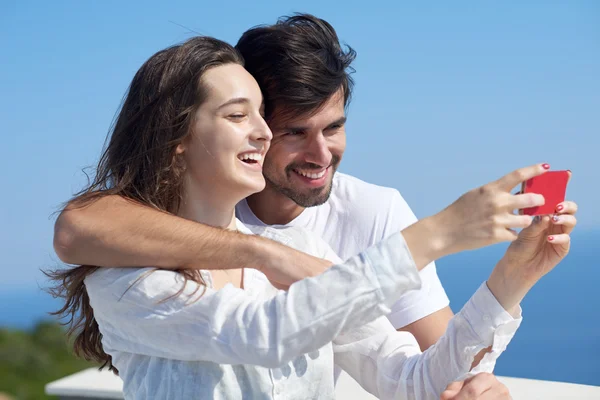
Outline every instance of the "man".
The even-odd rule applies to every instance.
[[[345,110],[350,100],[353,83],[348,71],[356,53],[351,49],[343,50],[333,28],[327,22],[309,15],[298,15],[280,20],[276,25],[251,29],[244,34],[236,46],[246,60],[246,68],[256,78],[264,93],[266,119],[273,133],[271,148],[263,162],[267,188],[238,205],[236,212],[239,219],[250,225],[279,225],[302,226],[323,237],[343,260],[414,223],[416,218],[397,190],[369,184],[347,175],[336,173],[345,148]],[[144,207],[117,197],[108,197],[81,208],[73,206],[61,214],[55,226],[55,248],[60,258],[67,263],[106,266],[154,266],[166,268],[186,267],[212,269],[248,267],[262,270],[274,283],[284,286],[298,279],[318,273],[328,264],[265,239],[215,229]],[[434,344],[445,331],[452,314],[433,263],[421,271],[422,289],[407,294],[395,305],[389,319],[397,329],[412,332],[423,350]],[[499,383],[489,378],[468,381],[455,392],[470,393],[472,382],[486,382],[490,388]]]

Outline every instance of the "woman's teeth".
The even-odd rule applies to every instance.
[[[255,161],[257,162],[262,160],[262,154],[258,153],[246,153],[244,154],[238,155],[238,158],[242,161]]]

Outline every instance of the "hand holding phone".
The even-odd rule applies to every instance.
[[[546,203],[542,206],[523,209],[522,214],[532,216],[554,214],[556,211],[556,206],[565,200],[566,190],[568,182],[570,178],[571,172],[567,170],[562,171],[550,171],[523,182],[522,186],[521,193],[534,193],[543,195]]]

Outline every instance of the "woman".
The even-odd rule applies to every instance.
[[[333,398],[333,362],[349,372],[363,387],[382,398],[428,398],[439,395],[447,384],[469,372],[476,355],[490,345],[492,350],[476,368],[490,370],[520,323],[519,303],[532,285],[566,255],[574,217],[565,214],[561,223],[567,233],[555,234],[553,244],[547,244],[544,234],[550,223],[548,217],[525,229],[489,278],[452,322],[439,343],[422,354],[412,335],[395,331],[383,316],[402,293],[420,286],[419,270],[439,256],[482,245],[486,239],[444,237],[441,225],[448,215],[462,215],[465,221],[481,219],[487,204],[476,204],[467,194],[434,218],[418,223],[345,263],[334,266],[321,275],[292,284],[288,292],[277,291],[259,271],[248,269],[212,271],[182,270],[175,272],[150,268],[102,269],[85,266],[52,274],[67,301],[60,313],[81,316],[72,326],[77,354],[117,367],[123,380],[126,398],[271,398],[281,394],[293,398]],[[247,234],[251,231],[234,219],[234,205],[246,196],[263,189],[262,160],[272,136],[262,116],[262,96],[256,81],[244,70],[242,59],[231,46],[211,38],[199,37],[155,54],[140,68],[132,82],[94,180],[76,199],[81,205],[105,195],[116,194],[187,219]],[[340,262],[324,243],[303,231],[266,229],[262,234],[317,256]],[[524,179],[543,173],[547,167],[537,165],[519,171]],[[511,258],[531,256],[527,264],[515,268]],[[513,218],[507,227],[526,227],[525,218]],[[575,205],[566,202],[563,214],[573,213]],[[510,176],[500,183],[514,185]],[[441,240],[418,240],[434,236]]]

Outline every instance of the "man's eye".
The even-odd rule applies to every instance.
[[[288,131],[284,134],[287,136],[298,136],[302,134],[304,132],[302,131]]]

